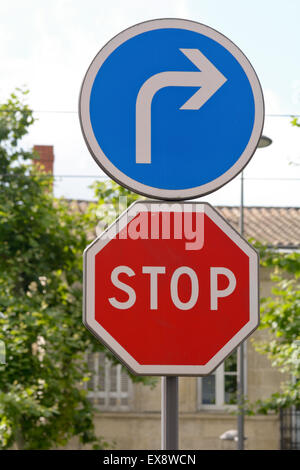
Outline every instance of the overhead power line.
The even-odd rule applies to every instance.
[[[42,114],[78,114],[78,111],[70,110],[32,110],[33,113]],[[291,118],[293,117],[300,118],[300,114],[290,113],[286,114],[274,113],[268,113],[264,115],[267,117],[286,117]],[[0,110],[0,113],[10,113],[19,112],[21,111],[17,109],[15,110]]]
[[[101,180],[109,180],[110,178],[105,175],[83,175],[61,174],[63,175],[58,174],[54,175],[48,174],[40,174],[39,177],[42,178],[51,178],[55,179],[64,178],[77,178],[81,179],[85,178]],[[299,178],[295,177],[246,177],[244,176],[243,180],[250,181],[300,181],[300,176]],[[11,176],[14,178],[22,177],[26,177],[26,176],[30,177],[32,175],[20,175],[4,174],[0,174],[0,177],[6,177]],[[237,178],[238,181],[241,178]]]

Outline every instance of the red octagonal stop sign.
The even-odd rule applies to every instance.
[[[84,251],[84,324],[97,337],[134,373],[140,375],[205,375],[210,373],[259,325],[258,290],[258,254],[208,203],[165,203],[147,201],[135,203],[113,224]]]

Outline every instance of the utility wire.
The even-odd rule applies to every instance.
[[[43,114],[78,114],[78,111],[66,110],[30,110],[34,113]],[[292,113],[288,114],[270,113],[269,114],[265,114],[266,117],[286,117],[290,118],[293,117],[300,118],[300,114],[296,114]],[[0,108],[0,113],[10,113],[19,112],[21,111],[17,109],[15,110],[1,110]]]
[[[67,174],[63,175],[39,174],[41,175],[37,175],[41,178],[49,178],[53,179],[62,178],[91,178],[105,180],[109,180],[110,178],[108,176],[104,175],[75,175]],[[291,177],[245,177],[244,175],[244,180],[253,181],[300,181],[300,176],[299,178]],[[24,177],[29,177],[32,175],[14,175],[7,173],[9,174],[0,174],[0,177],[5,177],[12,176],[13,178]],[[237,178],[238,181],[241,178]]]

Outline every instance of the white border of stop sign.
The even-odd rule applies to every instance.
[[[83,322],[88,329],[133,373],[137,375],[153,375],[166,376],[170,375],[181,376],[203,376],[209,374],[225,360],[259,325],[259,257],[257,251],[234,229],[228,223],[214,208],[207,203],[187,202],[183,203],[179,202],[172,203],[146,200],[135,202],[104,232],[87,247],[84,253],[84,285],[83,308]],[[118,343],[95,319],[95,256],[120,232],[139,214],[143,212],[151,212],[151,208],[154,212],[196,212],[200,214],[205,214],[249,257],[249,321],[204,365],[169,365],[159,364],[147,365],[141,364]],[[215,291],[211,298],[211,309],[215,311],[218,297],[223,297],[233,291],[235,280],[227,270],[222,273],[227,275],[231,289],[220,291],[217,296]],[[146,269],[145,272],[151,281],[157,281],[157,276],[161,275],[162,271],[156,272]],[[155,299],[152,294],[153,305],[149,308],[154,310],[156,306]],[[112,305],[117,304],[116,298],[108,299]],[[117,288],[118,280],[116,276],[111,278]],[[211,272],[211,276],[217,276],[216,268],[212,268],[216,270]],[[120,283],[119,288],[121,288],[126,289],[126,284]],[[155,340],[152,345],[155,349]],[[112,272],[107,274],[111,276]],[[132,293],[132,302],[134,297]]]

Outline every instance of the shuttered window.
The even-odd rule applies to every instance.
[[[208,376],[198,379],[198,409],[212,409],[236,406],[237,402],[237,388],[238,372],[237,351],[234,351],[215,371],[215,372]]]
[[[88,366],[91,373],[91,379],[88,383],[88,397],[97,409],[111,411],[128,411],[130,406],[130,398],[132,391],[132,383],[129,377],[122,369],[121,365],[115,365],[101,353],[90,353],[87,358],[88,362]]]

